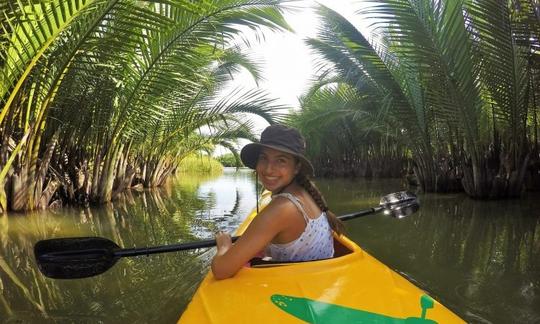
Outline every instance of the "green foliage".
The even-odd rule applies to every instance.
[[[0,32],[0,126],[2,143],[11,143],[0,147],[0,191],[4,190],[6,175],[16,174],[31,185],[21,187],[21,192],[7,188],[19,200],[21,209],[33,209],[49,181],[59,181],[61,186],[75,186],[76,178],[86,183],[77,185],[83,192],[74,194],[75,188],[64,188],[72,200],[77,194],[101,202],[107,201],[124,186],[129,186],[131,177],[135,174],[136,182],[149,187],[159,186],[176,167],[175,163],[184,156],[216,144],[233,145],[233,133],[252,138],[249,115],[256,114],[273,123],[281,119],[279,111],[282,107],[261,90],[237,89],[222,91],[238,70],[245,69],[257,79],[260,75],[259,67],[241,49],[230,45],[236,36],[246,27],[252,30],[290,30],[282,15],[280,1],[270,0],[140,1],[124,0],[10,1],[0,6],[2,21]],[[49,147],[50,157],[43,158]]]
[[[223,167],[219,161],[207,155],[197,154],[192,154],[182,159],[179,164],[178,168],[180,172],[191,173],[219,174],[223,171]]]
[[[225,154],[215,158],[225,167],[239,167],[243,166],[242,162],[238,159],[238,157],[231,153],[227,154]]]
[[[466,192],[475,197],[518,196],[521,191],[525,169],[531,152],[538,149],[538,118],[537,99],[540,58],[537,51],[539,45],[540,23],[535,17],[536,4],[532,1],[508,2],[494,0],[468,1],[385,0],[378,2],[369,2],[357,12],[357,17],[371,25],[373,38],[366,38],[350,22],[335,12],[323,6],[318,7],[323,22],[317,38],[309,39],[308,43],[320,56],[320,81],[307,96],[306,104],[326,90],[324,84],[347,84],[355,93],[335,100],[339,105],[344,97],[350,102],[342,106],[356,106],[356,112],[343,112],[343,116],[360,116],[363,121],[362,129],[389,130],[388,135],[395,136],[398,130],[399,139],[411,149],[415,162],[416,173],[424,189],[431,191],[447,190],[449,182],[461,181]]]
[[[307,140],[307,154],[314,166],[318,175],[329,176],[400,177],[406,165],[406,150],[397,129],[391,129],[373,123],[373,119],[369,116],[374,107],[368,98],[359,95],[355,89],[345,83],[324,85],[316,84],[301,101],[301,110],[290,117],[289,123],[301,131]]]

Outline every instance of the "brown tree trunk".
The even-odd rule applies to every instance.
[[[48,208],[50,203],[51,199],[56,191],[60,186],[60,182],[56,180],[52,179],[48,182],[46,189],[45,187],[45,190],[43,190],[38,203],[37,208],[41,209],[45,209]]]
[[[34,206],[31,208],[40,208],[43,204],[41,200],[43,193],[43,189],[45,182],[51,159],[53,155],[54,150],[57,144],[58,133],[56,133],[48,144],[36,174],[36,183],[34,191]],[[57,189],[60,184],[54,185],[56,186],[51,186],[52,179],[47,185],[47,190]],[[55,193],[52,191],[49,198]],[[49,196],[49,193],[45,194]]]
[[[518,165],[514,165],[510,168],[502,168],[499,170],[494,170],[488,166],[484,157],[478,161],[478,165],[472,164],[463,166],[464,175],[462,183],[466,193],[471,197],[481,199],[495,199],[516,197],[520,197],[525,187],[525,177],[529,160],[529,154],[527,154],[523,160]]]

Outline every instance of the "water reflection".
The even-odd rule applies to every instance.
[[[400,272],[425,290],[429,292],[468,321],[474,323],[540,323],[540,195],[536,193],[519,200],[491,201],[475,201],[463,195],[419,195],[421,206],[420,212],[403,220],[397,220],[379,216],[367,217],[347,224],[350,237],[383,262]],[[365,207],[357,200],[371,200],[376,204],[375,197],[395,190],[401,183],[389,180],[380,182],[369,182],[343,183],[339,193],[328,192],[329,196],[341,199],[350,211]]]
[[[245,184],[251,181],[251,172],[237,172],[228,170],[220,179],[207,179],[182,175],[177,181],[157,190],[127,193],[117,201],[101,208],[83,209],[63,209],[54,213],[50,211],[23,215],[12,215],[0,219],[0,321],[10,323],[66,323],[175,322],[192,295],[194,290],[206,272],[212,253],[207,250],[163,254],[136,258],[124,258],[110,270],[100,276],[76,280],[54,280],[46,278],[38,272],[33,256],[33,244],[39,240],[56,237],[81,236],[100,236],[108,238],[124,247],[130,247],[167,244],[209,238],[217,228],[224,229],[236,227],[241,218],[236,213],[246,213],[254,201],[254,190]],[[236,198],[229,199],[230,190]]]
[[[175,322],[207,270],[212,251],[203,250],[123,259],[109,271],[97,277],[78,280],[49,280],[38,272],[32,253],[33,244],[40,239],[70,236],[103,236],[125,247],[168,244],[210,238],[217,229],[233,231],[250,211],[255,201],[253,177],[250,171],[227,170],[219,179],[183,176],[159,190],[128,193],[113,204],[99,208],[82,210],[77,209],[0,217],[0,322],[17,323],[60,323]],[[437,195],[420,195],[421,208],[418,213],[401,220],[383,216],[369,216],[347,222],[348,236],[390,267],[400,272],[471,323],[540,323],[540,194],[531,194],[519,200],[493,201],[476,201],[459,194]],[[395,180],[362,181],[337,180],[319,180],[318,184],[336,213],[341,214],[376,206],[381,196],[404,188],[404,184]]]

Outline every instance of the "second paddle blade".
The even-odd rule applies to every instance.
[[[114,254],[114,250],[120,248],[113,242],[104,238],[92,237],[80,237],[78,238],[66,238],[52,239],[40,241],[35,245],[34,250],[37,263],[40,270],[45,276],[57,279],[72,279],[90,277],[103,273],[115,264],[118,259]]]
[[[398,192],[392,193],[382,197],[380,201],[380,205],[386,207],[387,207],[394,204],[401,204],[403,203],[416,201],[418,200],[417,196],[413,193],[408,191],[402,191]]]

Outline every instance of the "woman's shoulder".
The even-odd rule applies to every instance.
[[[267,217],[271,217],[274,219],[280,219],[287,218],[291,215],[296,215],[294,214],[300,213],[296,205],[292,200],[293,198],[288,195],[275,195],[272,199],[268,205],[264,209],[260,216]]]
[[[282,231],[290,225],[292,217],[297,211],[296,207],[294,206],[292,202],[285,198],[276,198],[271,201],[255,218],[250,225],[250,227],[262,229],[265,231],[269,231],[277,233]]]
[[[279,194],[272,197],[272,199],[265,209],[274,210],[281,210],[279,211],[287,210],[295,208],[295,205],[293,201],[295,198],[292,194],[286,193],[282,193],[284,194]]]

